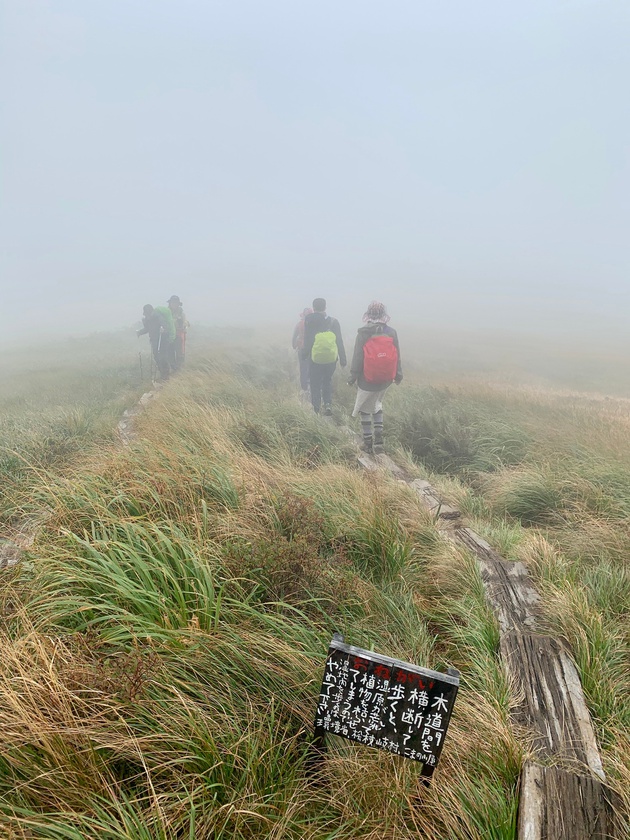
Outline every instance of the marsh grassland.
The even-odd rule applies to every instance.
[[[0,834],[9,838],[169,840],[224,838],[510,840],[515,837],[517,779],[530,745],[510,724],[510,688],[497,655],[498,634],[473,557],[443,539],[412,491],[390,478],[357,471],[354,445],[343,429],[352,392],[339,380],[335,423],[322,422],[298,402],[292,356],[284,349],[198,345],[185,372],[168,383],[137,421],[138,438],[123,448],[114,433],[117,417],[142,394],[135,343],[96,337],[74,352],[51,350],[44,363],[20,359],[20,376],[3,373],[0,519],[6,532],[22,518],[48,513],[31,549],[0,578]],[[630,564],[630,402],[565,389],[509,383],[489,372],[428,369],[418,364],[388,397],[387,427],[389,451],[409,471],[427,477],[501,553],[526,564],[543,597],[547,624],[574,650],[609,778],[627,804],[630,788]],[[451,665],[462,673],[462,685],[439,768],[431,787],[422,786],[415,763],[335,739],[316,777],[308,763],[310,735],[327,646],[335,629],[349,642],[439,670]]]

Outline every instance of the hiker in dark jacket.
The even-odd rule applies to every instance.
[[[319,413],[323,399],[325,415],[332,416],[332,379],[338,359],[342,368],[346,367],[347,362],[339,322],[326,314],[326,301],[322,298],[318,298],[313,301],[313,312],[304,318],[304,345],[301,356],[310,362],[310,378],[311,400],[315,413]]]
[[[305,308],[300,315],[300,319],[294,330],[292,340],[292,348],[297,351],[300,375],[300,385],[303,397],[307,396],[309,387],[310,360],[303,357],[302,352],[304,345],[304,323],[306,316],[314,311],[310,308]]]
[[[358,329],[350,371],[349,385],[359,384],[352,417],[360,416],[363,440],[362,449],[370,453],[383,451],[383,411],[382,400],[387,389],[393,382],[400,383],[403,379],[399,344],[396,330],[388,326],[390,318],[384,305],[374,300],[368,307],[363,317],[365,325]]]
[[[138,337],[148,333],[153,355],[162,380],[168,379],[170,372],[171,345],[176,329],[171,315],[170,323],[167,316],[168,310],[164,306],[157,309],[148,304],[143,307],[143,328],[137,331]]]

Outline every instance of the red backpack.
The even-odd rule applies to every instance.
[[[398,363],[398,353],[392,336],[381,333],[377,333],[367,340],[363,348],[364,359],[363,368],[363,376],[366,382],[385,385],[390,383],[396,378]]]

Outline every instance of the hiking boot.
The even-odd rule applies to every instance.
[[[374,445],[373,449],[374,453],[379,454],[384,452],[384,448],[383,437],[382,431],[375,431],[374,438]]]
[[[371,454],[373,453],[373,442],[372,435],[368,437],[364,437],[363,441],[360,447],[361,450],[366,453]]]
[[[332,408],[330,404],[324,405],[324,409],[323,414],[326,416],[332,416]]]
[[[375,442],[373,448],[373,453],[376,454],[382,454],[386,451],[385,450],[383,443],[379,444]]]

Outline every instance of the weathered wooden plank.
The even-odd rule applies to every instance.
[[[518,840],[606,840],[628,838],[628,825],[624,826],[616,795],[605,785],[593,776],[574,773],[559,767],[545,767],[529,761],[524,765],[521,782],[518,822]]]
[[[384,453],[375,453],[373,457],[378,463],[381,468],[385,469],[398,479],[406,480],[407,477],[403,469],[397,465],[389,456]]]
[[[378,464],[372,456],[368,454],[360,454],[357,459],[358,463],[365,469],[369,471],[374,471],[378,470],[379,466]]]
[[[21,551],[19,546],[11,540],[5,539],[0,539],[0,569],[16,565],[19,561]]]
[[[546,767],[530,762],[524,766],[521,776],[521,798],[519,811],[518,840],[623,840],[628,837],[628,826],[622,824],[616,795],[604,784],[605,778],[594,732],[576,668],[570,656],[558,640],[534,633],[539,615],[539,596],[523,564],[506,561],[482,538],[470,528],[442,528],[444,535],[467,546],[477,557],[488,599],[497,617],[501,632],[501,653],[513,687],[516,704],[513,713],[514,721],[532,735],[534,748],[555,766]],[[416,479],[410,483],[427,509],[441,520],[450,520],[455,524],[460,515],[456,509],[444,504],[428,482]],[[376,459],[363,455],[359,460],[366,469],[376,469]]]
[[[36,513],[24,518],[17,527],[12,528],[6,535],[0,536],[0,569],[13,566],[18,563],[23,552],[31,548],[39,531],[50,518],[51,512],[46,509],[41,509]]]
[[[576,668],[561,642],[551,637],[513,630],[502,635],[500,645],[502,656],[516,694],[522,700],[513,710],[513,719],[532,734],[534,749],[543,757],[560,761],[565,766],[571,766],[576,773],[589,771],[604,781],[605,777],[594,732]]]
[[[361,453],[357,459],[359,464],[365,469],[369,471],[374,471],[380,469],[388,472],[398,479],[407,483],[404,471],[397,465],[386,454],[375,454]]]
[[[160,389],[163,387],[163,383],[153,383],[153,390],[143,394],[135,405],[124,411],[120,420],[117,425],[117,431],[123,445],[127,446],[138,437],[135,431],[135,419],[148,405],[157,395]]]
[[[518,628],[534,629],[538,618],[538,606],[540,598],[523,564],[506,561],[482,538],[469,528],[457,528],[451,533],[454,537],[475,553],[478,559],[488,599],[495,612],[502,632]]]
[[[444,520],[458,520],[461,516],[460,511],[442,501],[428,481],[420,479],[415,479],[409,483],[417,493],[422,503],[429,511],[432,515]]]

